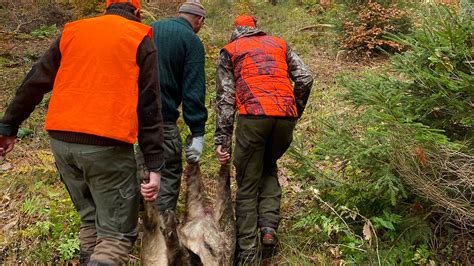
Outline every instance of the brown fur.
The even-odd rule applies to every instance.
[[[141,264],[145,266],[164,265],[168,265],[168,260],[166,255],[165,240],[160,228],[162,226],[159,212],[156,208],[154,202],[145,202],[145,211],[143,217],[143,232],[141,252]],[[138,175],[143,182],[147,182],[149,176],[147,170],[143,167],[139,167]]]
[[[220,233],[223,234],[224,244],[224,252],[222,260],[222,265],[233,265],[234,259],[234,254],[236,242],[236,233],[234,211],[231,198],[230,177],[230,166],[227,164],[221,166],[217,180],[217,191],[214,216],[214,220],[218,227]]]
[[[206,208],[203,197],[203,188],[199,164],[189,164],[185,171],[185,179],[187,184],[186,199],[186,214],[182,225],[178,225],[174,212],[170,211],[164,212],[161,218],[153,203],[145,202],[144,229],[142,252],[142,265],[233,265],[233,259],[235,247],[235,222],[231,199],[230,180],[230,169],[228,165],[222,166],[217,181],[217,189],[216,202],[214,208]]]
[[[141,255],[142,253],[141,260],[142,265],[147,266],[168,265],[167,251],[164,237],[160,229],[161,225],[161,221],[160,217],[159,212],[156,208],[153,202],[145,202],[145,213],[143,219],[144,228],[143,233]]]
[[[223,256],[224,250],[223,251],[224,242],[216,224],[211,215],[206,213],[205,210],[202,192],[203,188],[199,166],[198,164],[189,164],[185,172],[187,187],[186,204],[187,210],[184,223],[180,229],[180,238],[185,246],[197,255],[198,255],[203,265],[221,265],[219,262]]]
[[[180,237],[183,241],[184,245],[198,255],[204,265],[232,265],[235,248],[235,226],[234,213],[231,200],[230,179],[230,169],[228,165],[222,166],[217,179],[217,190],[216,201],[213,212],[206,212],[205,206],[202,193],[203,189],[200,170],[198,164],[190,164],[187,168],[185,174],[187,185],[187,194],[186,201],[187,213],[184,224],[180,229]]]
[[[183,246],[182,242],[179,238],[177,230],[178,221],[174,212],[170,210],[166,210],[162,215],[164,227],[162,230],[165,240],[166,244],[167,252],[168,265],[184,266],[191,265],[200,265],[199,261],[196,261],[195,256],[192,252],[190,252],[187,248]]]

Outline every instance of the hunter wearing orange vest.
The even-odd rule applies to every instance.
[[[106,15],[76,21],[66,24],[62,33],[26,76],[0,122],[0,155],[4,156],[13,149],[18,128],[40,102],[45,94],[52,91],[45,123],[51,142],[51,146],[61,178],[68,191],[81,220],[79,236],[80,242],[80,265],[125,265],[129,259],[128,254],[137,236],[139,186],[136,177],[136,165],[133,146],[137,139],[145,158],[145,162],[150,174],[150,182],[142,187],[142,194],[146,200],[155,200],[159,186],[161,169],[164,163],[163,154],[163,136],[160,93],[156,55],[150,27],[140,23],[140,0],[106,0]]]
[[[283,39],[268,35],[257,28],[255,18],[245,15],[237,17],[234,23],[236,27],[229,42],[221,51],[217,70],[216,93],[216,126],[215,141],[217,158],[222,165],[230,160],[235,111],[238,110],[235,151],[233,162],[236,168],[237,194],[236,200],[237,238],[237,264],[248,265],[257,261],[257,230],[260,229],[262,244],[272,249],[277,244],[276,233],[280,219],[280,209],[281,191],[277,174],[277,161],[291,144],[293,130],[306,105],[313,82],[312,76],[302,61]],[[294,80],[294,87],[290,82]]]

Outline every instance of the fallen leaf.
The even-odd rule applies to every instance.
[[[350,214],[350,217],[354,220],[356,220],[357,216],[357,213],[354,211],[353,210]]]
[[[368,220],[367,220],[363,228],[363,232],[364,238],[365,240],[369,241],[369,245],[371,245],[372,237],[371,226],[372,226],[370,221]]]
[[[294,192],[299,193],[302,191],[301,187],[297,185],[294,185],[290,187],[292,188]]]
[[[288,186],[289,185],[288,178],[286,176],[280,175],[279,175],[278,179],[280,186],[284,188]]]
[[[329,248],[329,250],[335,259],[336,258],[340,258],[340,254],[339,247],[337,246],[333,248]]]
[[[415,146],[414,152],[420,162],[422,166],[426,166],[427,164],[426,154],[423,148],[418,146],[416,148]]]
[[[308,190],[312,190],[310,191],[313,192],[314,196],[319,197],[320,193],[321,192],[317,189],[313,187],[312,187]]]
[[[18,218],[17,218],[13,220],[7,224],[4,225],[1,229],[1,231],[3,231],[5,235],[9,232],[11,228],[15,226],[18,222]]]
[[[5,171],[10,170],[12,168],[12,164],[8,162],[5,162],[7,163],[3,163],[0,167],[0,170]]]

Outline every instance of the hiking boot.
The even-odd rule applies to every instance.
[[[89,263],[91,255],[92,255],[92,252],[80,251],[79,266],[85,266]]]
[[[262,227],[260,228],[261,232],[262,245],[274,246],[277,244],[277,240],[276,233],[275,229],[271,227]]]

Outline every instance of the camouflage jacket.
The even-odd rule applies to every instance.
[[[221,50],[216,72],[216,120],[215,145],[222,145],[230,150],[232,141],[233,127],[236,109],[236,90],[234,80],[234,73],[232,61],[230,56],[225,50]],[[287,51],[286,60],[288,67],[288,74],[290,78],[294,83],[294,94],[299,117],[301,117],[307,102],[313,83],[313,79],[310,72],[306,67],[300,57],[287,45]],[[246,27],[237,27],[231,37],[230,42],[243,37],[257,35],[266,35],[262,30]]]

